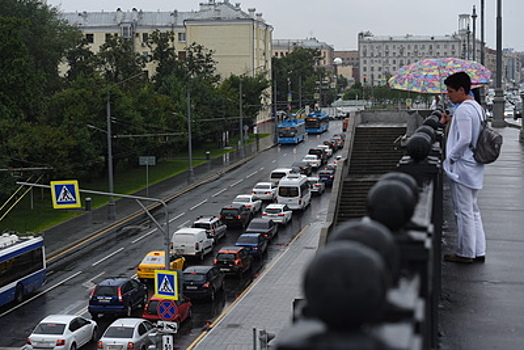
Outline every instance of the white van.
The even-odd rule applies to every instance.
[[[277,203],[287,205],[290,209],[297,210],[303,210],[311,203],[311,194],[310,187],[306,175],[296,174],[291,174],[280,180],[277,193]]]
[[[214,242],[213,238],[209,238],[205,229],[201,228],[190,228],[186,227],[180,229],[173,234],[171,241],[171,247],[174,252],[180,255],[190,257],[196,257],[203,260],[204,256],[212,251]]]
[[[278,184],[281,179],[292,173],[292,168],[278,168],[274,170],[273,170],[270,175],[270,179],[269,180],[273,183]]]

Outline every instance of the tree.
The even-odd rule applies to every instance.
[[[100,48],[100,50],[96,57],[98,68],[102,73],[108,83],[117,84],[122,81],[129,78],[140,74],[145,66],[145,58],[141,55],[135,52],[132,41],[129,39],[121,37],[109,37],[106,41]]]

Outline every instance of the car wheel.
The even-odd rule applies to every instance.
[[[24,288],[22,284],[18,284],[16,288],[15,295],[15,299],[17,303],[21,303],[24,299]]]
[[[98,318],[98,313],[90,313],[92,319],[96,321]]]

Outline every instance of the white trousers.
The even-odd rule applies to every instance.
[[[478,190],[469,188],[454,181],[450,181],[455,218],[457,226],[457,245],[456,254],[461,257],[472,258],[486,255],[486,240],[480,213],[477,203]]]

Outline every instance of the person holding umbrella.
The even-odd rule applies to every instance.
[[[442,115],[444,123],[450,123],[446,146],[446,158],[443,164],[444,169],[451,182],[451,191],[457,228],[457,245],[455,254],[445,254],[444,261],[469,264],[475,262],[485,262],[486,240],[480,213],[477,203],[478,192],[483,187],[484,165],[474,161],[471,145],[475,145],[481,129],[482,108],[470,94],[471,80],[468,74],[464,72],[458,72],[449,76],[444,80],[447,90],[447,95],[452,103],[459,104],[452,117],[446,114]]]

